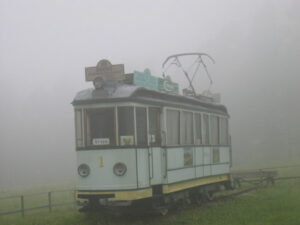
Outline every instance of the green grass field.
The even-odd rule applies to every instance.
[[[224,202],[207,204],[201,207],[197,206],[188,208],[180,211],[171,211],[167,216],[163,217],[158,215],[142,214],[135,215],[133,214],[129,215],[94,213],[83,214],[78,212],[77,206],[69,206],[54,208],[51,214],[46,208],[38,211],[25,212],[25,217],[23,220],[20,214],[4,216],[0,216],[0,224],[3,225],[95,225],[105,225],[109,224],[114,225],[131,225],[146,224],[165,225],[169,224],[176,225],[202,225],[291,225],[300,225],[300,179],[294,179],[296,180],[277,181],[274,186],[257,190]],[[5,210],[18,209],[14,207],[20,206],[17,201],[10,204],[6,202],[10,200],[0,201],[0,213]],[[27,205],[25,200],[25,207],[29,207],[40,204],[45,204],[46,199],[34,197],[31,202],[28,198]],[[65,193],[60,193],[53,203],[68,201],[72,200],[73,196]]]

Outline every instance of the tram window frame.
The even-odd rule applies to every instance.
[[[193,123],[194,125],[193,116],[193,112],[187,111],[180,111],[180,128],[182,129],[179,129],[180,135],[180,144],[183,145],[193,145],[194,143],[194,138]],[[191,119],[189,122],[188,119]],[[189,131],[190,133],[190,134],[188,133]]]
[[[203,116],[202,131],[202,144],[205,145],[209,145],[210,143],[210,125],[209,114],[204,113],[202,116]]]
[[[82,109],[75,109],[74,115],[75,125],[75,133],[76,147],[84,147],[84,138],[83,123],[82,116],[83,114]]]
[[[219,145],[220,143],[220,121],[219,116],[213,114],[211,115],[210,116],[210,129],[211,143],[209,144],[214,145]]]
[[[172,109],[166,109],[166,124],[167,134],[167,138],[166,142],[168,146],[176,146],[180,145],[180,114],[181,114],[180,110]],[[170,112],[177,113],[176,118],[171,118],[170,114],[169,114]],[[175,123],[175,120],[177,120],[177,123]],[[171,128],[170,124],[173,124]],[[175,128],[174,125],[177,124],[177,125]],[[176,137],[177,135],[177,139]],[[173,132],[170,132],[171,131]]]
[[[194,141],[195,145],[201,145],[203,143],[202,138],[202,114],[200,113],[194,113],[194,125],[195,123],[194,130],[195,137]]]
[[[148,126],[149,132],[148,130],[149,138],[148,138],[150,146],[160,146],[161,144],[161,108],[157,107],[148,107]]]
[[[228,145],[229,141],[228,139],[229,135],[228,126],[228,118],[224,117],[220,117],[219,121],[220,125],[220,145]]]
[[[136,119],[135,125],[136,133],[137,138],[136,136],[137,145],[140,146],[147,146],[148,144],[148,124],[147,107],[137,106],[135,107]],[[140,116],[144,117],[140,121]],[[145,115],[142,115],[143,113]],[[142,114],[140,114],[141,112]]]
[[[118,128],[118,134],[119,146],[131,146],[135,145],[135,133],[136,127],[135,129],[136,124],[135,119],[135,110],[134,112],[135,107],[131,106],[118,106],[117,108]],[[128,108],[131,112],[130,111],[128,115],[128,112],[124,111],[122,112],[126,115],[122,115],[123,119],[124,117],[126,119],[124,120],[120,118],[122,111],[120,110],[127,110]],[[128,126],[129,124],[130,126],[130,127]],[[120,130],[123,129],[125,130]]]
[[[212,157],[212,164],[216,164],[220,163],[220,149],[218,148],[213,148]]]
[[[115,111],[115,107],[102,107],[100,108],[89,108],[85,110],[85,131],[86,129],[85,138],[86,146],[89,147],[95,147],[95,146],[99,147],[116,146],[116,122]],[[98,130],[100,132],[107,132],[108,130],[107,128],[110,127],[112,131],[109,131],[110,134],[103,137],[93,138],[94,135],[91,133],[96,131],[94,131],[90,130],[94,128],[91,128],[100,122],[91,122],[91,115],[95,116],[97,114],[102,113],[104,113],[100,111],[104,111],[104,112],[108,118],[102,120],[106,122],[107,123],[103,125],[98,125],[98,126],[99,127],[94,130]],[[100,126],[102,126],[106,128],[107,129],[100,130],[102,129],[99,129]],[[97,119],[92,119],[95,120]],[[101,136],[103,135],[102,133]]]

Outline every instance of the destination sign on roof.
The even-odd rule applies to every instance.
[[[168,76],[165,78],[158,78],[158,90],[164,92],[174,94],[178,94],[179,92],[179,87],[178,83],[176,83],[172,82],[170,77]]]
[[[133,83],[136,85],[151,89],[158,90],[157,88],[158,86],[158,78],[151,75],[151,73],[149,69],[145,69],[144,72],[134,71],[133,79]]]
[[[151,73],[149,69],[145,69],[144,72],[135,71],[133,75],[133,83],[136,85],[155,90],[162,92],[174,94],[178,94],[179,92],[179,88],[178,83],[176,83],[172,82],[170,77],[168,75],[166,78],[162,78],[156,77],[151,75]]]

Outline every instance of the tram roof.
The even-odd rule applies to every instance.
[[[169,106],[179,108],[202,109],[206,111],[210,111],[224,114],[228,115],[226,107],[223,105],[215,103],[209,98],[204,96],[200,96],[197,98],[190,96],[177,95],[173,94],[169,94],[157,91],[139,86],[135,85],[127,84],[118,84],[120,85],[109,87],[105,87],[102,89],[96,89],[92,88],[84,90],[78,92],[74,99],[72,103],[75,106],[100,103],[104,103],[121,102],[127,101],[137,102],[145,104],[151,104],[163,106]]]

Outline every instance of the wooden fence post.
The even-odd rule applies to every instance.
[[[51,192],[48,192],[48,201],[49,211],[51,214],[52,210],[52,205]]]
[[[22,218],[24,218],[24,211],[25,213],[24,204],[24,196],[22,195],[20,196],[21,204],[21,208]]]

